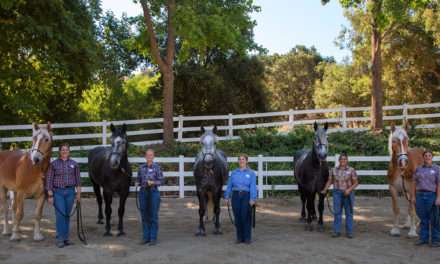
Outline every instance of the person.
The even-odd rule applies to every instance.
[[[255,204],[257,196],[256,179],[256,173],[248,167],[248,156],[243,154],[238,157],[239,168],[232,171],[228,179],[227,188],[224,197],[229,205],[229,203],[232,196],[232,207],[235,221],[236,233],[236,244],[240,243],[251,244],[252,208]]]
[[[357,174],[354,168],[348,166],[348,156],[346,152],[342,152],[339,157],[339,164],[330,170],[329,178],[322,192],[325,195],[330,185],[333,184],[333,208],[334,212],[333,232],[332,237],[338,237],[341,235],[342,213],[343,209],[345,213],[346,238],[353,238],[353,212],[355,195],[354,194],[354,190],[358,185],[358,179]]]
[[[425,150],[423,154],[424,164],[416,169],[413,176],[413,180],[411,200],[416,209],[416,212],[420,220],[420,230],[419,239],[416,243],[416,245],[422,245],[429,244],[429,231],[431,228],[431,247],[440,247],[440,223],[438,209],[440,205],[440,167],[433,163],[433,154],[431,150]]]
[[[164,178],[162,170],[158,163],[154,162],[155,153],[152,149],[148,149],[145,154],[146,163],[140,166],[138,172],[138,183],[141,187],[139,194],[139,202],[141,213],[143,236],[140,244],[148,244],[151,246],[157,245],[158,225],[158,216],[160,204],[160,192],[158,188],[163,182]]]
[[[50,164],[46,177],[46,189],[48,196],[48,202],[54,206],[56,218],[56,247],[61,248],[74,244],[69,241],[70,219],[70,214],[75,200],[79,202],[81,194],[80,170],[78,164],[70,158],[70,146],[66,143],[64,143],[59,146],[59,158],[55,160]]]

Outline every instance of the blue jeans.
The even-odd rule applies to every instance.
[[[153,241],[157,240],[158,228],[158,216],[160,205],[160,193],[158,189],[153,187],[148,192],[145,188],[141,188],[139,195],[139,203],[141,211],[142,224],[143,230],[143,241]]]
[[[249,192],[241,192],[233,191],[232,198],[232,207],[235,221],[236,233],[236,237],[237,241],[245,242],[247,241],[251,241],[251,226],[252,218],[251,207],[249,203],[250,199],[250,195]]]
[[[53,192],[54,194],[53,200],[55,209],[56,221],[56,240],[61,242],[69,240],[70,220],[69,216],[71,212],[74,203],[75,197],[75,187],[69,187],[67,188],[54,188]]]
[[[431,237],[432,243],[440,243],[440,225],[436,221],[439,216],[434,214],[435,208],[436,193],[432,192],[416,192],[416,213],[420,220],[420,240],[424,242],[429,242],[429,232],[431,228]]]
[[[344,196],[344,191],[338,190],[333,190],[333,203],[334,217],[333,230],[336,234],[341,232],[342,218],[342,211],[344,208],[345,214],[345,219],[346,233],[352,235],[353,233],[353,219],[354,197],[354,192],[352,191],[349,196]]]

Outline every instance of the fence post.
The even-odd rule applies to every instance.
[[[347,118],[346,107],[344,106],[343,105],[341,109],[342,119],[342,127],[344,131],[347,129]]]
[[[263,155],[259,154],[261,155],[258,155],[258,174],[257,172],[258,179],[258,183],[257,181],[258,187],[258,198],[260,199],[264,197],[263,186]]]
[[[293,109],[289,109],[289,128],[291,131],[294,127],[294,111]]]
[[[106,145],[107,143],[106,144],[107,140],[107,121],[105,120],[103,120],[102,125],[102,145]]]
[[[228,115],[228,135],[229,139],[232,139],[233,135],[233,116],[230,112]]]
[[[336,165],[333,167],[338,167],[339,165],[339,157],[340,155],[339,154],[335,154],[335,161],[334,165]]]
[[[179,155],[179,198],[184,198],[184,157],[183,155]]]
[[[181,142],[183,138],[183,117],[184,116],[180,115],[178,117],[178,137],[177,141]]]
[[[403,114],[402,112],[403,117],[402,124],[405,125],[405,123],[403,123],[407,120],[408,112],[408,106],[405,102],[405,104],[403,104]]]

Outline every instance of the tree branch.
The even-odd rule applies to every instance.
[[[149,34],[151,52],[153,57],[156,61],[158,65],[161,70],[165,69],[165,62],[164,62],[162,57],[161,57],[156,37],[156,35],[153,24],[152,19],[151,12],[147,2],[147,0],[140,0],[141,5],[143,10],[144,18],[145,22],[147,26],[147,30]]]

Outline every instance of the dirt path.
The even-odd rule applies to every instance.
[[[54,247],[54,218],[53,209],[46,206],[44,210],[43,229],[46,240],[39,242],[32,242],[32,223],[31,214],[34,202],[27,200],[24,223],[22,229],[25,238],[19,242],[9,242],[8,237],[0,237],[0,263],[91,263],[95,262],[108,264],[113,263],[275,263],[440,263],[440,250],[427,247],[414,247],[414,239],[405,238],[407,230],[403,230],[402,237],[394,238],[387,235],[391,225],[390,201],[387,197],[382,199],[363,197],[357,197],[355,212],[356,216],[355,238],[350,240],[344,237],[335,239],[330,237],[331,218],[326,215],[326,231],[322,233],[305,231],[303,224],[298,222],[299,198],[293,198],[288,200],[276,199],[260,200],[257,212],[257,225],[254,234],[254,242],[250,245],[234,245],[234,230],[229,220],[226,207],[222,207],[223,236],[212,235],[212,223],[207,225],[208,237],[200,238],[193,235],[196,229],[198,216],[196,199],[190,198],[184,199],[162,198],[160,220],[159,245],[152,247],[139,245],[141,231],[134,199],[128,199],[125,220],[126,237],[103,237],[104,226],[96,224],[96,210],[95,201],[91,199],[83,199],[83,212],[89,245],[83,246],[76,237],[76,224],[73,220],[71,237],[75,245],[62,249]],[[113,217],[112,228],[116,229],[117,218]],[[118,211],[114,203],[113,214]],[[403,206],[407,202],[402,200]],[[402,212],[407,210],[402,207]]]

